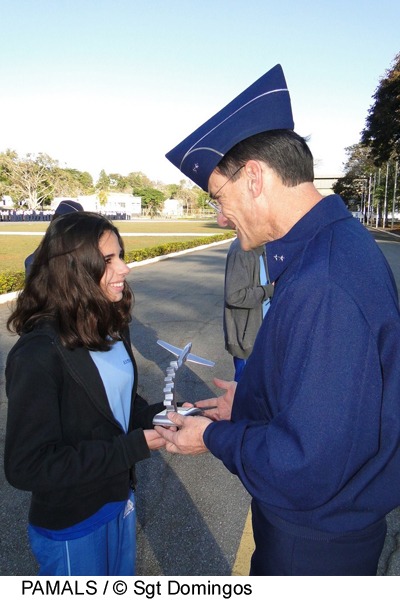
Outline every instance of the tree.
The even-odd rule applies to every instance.
[[[200,209],[204,210],[205,209],[210,209],[210,207],[208,203],[210,201],[210,197],[208,193],[203,190],[199,188],[200,189],[196,190],[197,194],[197,205]]]
[[[99,178],[96,184],[97,197],[101,206],[106,206],[108,198],[108,193],[110,186],[110,178],[106,173],[104,169],[99,173]]]
[[[73,181],[77,187],[79,194],[89,194],[93,193],[94,189],[93,179],[89,172],[85,171],[82,172],[75,169],[67,168],[63,170],[70,175],[72,183]]]
[[[110,173],[109,176],[110,187],[113,189],[117,190],[118,192],[122,192],[131,191],[131,187],[129,182],[127,179],[127,177],[123,176],[118,173]]]
[[[80,194],[93,193],[93,181],[91,175],[87,172],[81,172],[75,169],[61,168],[57,161],[44,154],[28,154],[22,158],[14,151],[10,149],[0,155],[0,195],[10,195],[13,199],[15,204],[19,203],[31,209],[36,209],[48,205],[55,196],[76,197]]]
[[[166,198],[164,194],[161,191],[151,187],[147,187],[142,189],[138,189],[135,191],[135,195],[140,196],[142,200],[142,206],[147,214],[152,218],[153,218],[159,214]]]
[[[99,175],[99,178],[96,184],[96,190],[99,191],[105,191],[105,192],[109,191],[110,185],[110,178],[106,173],[104,169],[102,169]]]
[[[177,184],[169,184],[165,186],[164,187],[165,192],[167,196],[167,197],[172,199],[175,198],[180,188],[181,187]]]
[[[375,213],[376,225],[386,226],[388,219],[388,212],[392,211],[392,225],[397,207],[397,189],[398,167],[400,155],[400,52],[395,58],[392,66],[381,80],[374,94],[374,103],[369,110],[366,122],[366,126],[361,133],[360,143],[346,149],[349,158],[345,166],[345,175],[337,181],[333,188],[334,192],[340,194],[351,209],[358,203],[367,219],[372,218],[372,213]]]
[[[13,159],[17,158],[17,154],[13,150],[8,149],[5,153],[0,153],[0,198],[4,195],[11,195],[12,182],[11,177],[11,169],[10,167]]]
[[[146,175],[141,172],[130,172],[126,177],[127,182],[131,186],[133,195],[137,196],[141,195],[138,192],[153,185],[150,179]]]
[[[54,195],[58,197],[78,197],[78,195],[90,194],[94,192],[92,176],[86,172],[81,172],[75,169],[70,169],[54,168],[54,180],[53,187]]]
[[[44,153],[35,154],[28,154],[23,158],[19,158],[17,153],[11,151],[7,154],[3,155],[4,165],[10,182],[9,189],[9,193],[15,202],[19,202],[29,209],[35,210],[49,204],[54,194],[54,173],[56,168],[58,168],[58,162],[54,160]]]
[[[369,174],[374,171],[374,167],[368,148],[359,143],[345,149],[348,158],[344,166],[345,175],[337,180],[333,187],[333,191],[341,196],[348,206],[350,210],[356,210],[365,204],[365,196],[367,192],[367,185]]]
[[[380,83],[373,97],[375,101],[373,105],[369,110],[365,128],[361,134],[361,142],[370,149],[373,158],[376,166],[380,166],[384,163],[391,159],[395,160],[400,158],[400,52],[394,59],[392,68],[387,71],[385,77],[381,79]]]

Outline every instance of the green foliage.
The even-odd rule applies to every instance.
[[[357,210],[357,205],[361,205],[364,195],[365,197],[368,178],[368,174],[372,172],[374,168],[367,148],[361,144],[356,144],[345,149],[348,157],[345,167],[345,173],[344,177],[338,179],[333,186],[333,191],[341,196],[348,206],[350,210]]]
[[[170,198],[172,199],[175,198],[180,188],[181,187],[177,184],[170,184],[165,187],[166,195]]]
[[[162,208],[166,197],[161,191],[151,187],[147,187],[135,190],[135,195],[140,196],[142,200],[142,210],[152,218],[160,214]]]
[[[206,209],[210,208],[208,204],[209,200],[210,202],[210,197],[208,193],[203,190],[199,189],[197,199],[197,204],[199,208]]]
[[[135,195],[142,197],[142,206],[147,207],[149,204],[154,203],[159,206],[161,206],[165,200],[165,195],[161,191],[156,189],[152,187],[144,187],[136,190]]]
[[[108,195],[106,190],[104,189],[99,189],[97,197],[98,195],[99,202],[101,206],[105,206],[107,202],[108,198]]]
[[[398,212],[398,187],[397,183],[398,173],[398,163],[394,161],[388,161],[381,167],[377,167],[370,148],[361,143],[346,148],[348,159],[345,165],[345,175],[337,180],[333,187],[333,191],[342,197],[350,210],[360,210],[366,215],[372,212],[378,216],[379,225],[386,227],[389,211]]]
[[[373,106],[369,109],[369,113],[366,122],[366,126],[362,133],[361,140],[370,150],[376,166],[380,166],[391,159],[400,159],[400,52],[394,59],[392,68],[387,71],[385,77],[381,79],[380,83],[373,97],[375,101]]]
[[[91,194],[94,190],[92,177],[89,173],[77,171],[76,169],[62,169],[58,167],[54,169],[53,176],[53,192],[55,197],[70,197],[74,198],[80,195]]]
[[[0,294],[3,294],[20,290],[23,287],[25,279],[25,271],[19,271],[13,272],[9,271],[5,271],[0,274]]]
[[[99,178],[96,184],[96,190],[100,191],[104,191],[106,192],[109,190],[110,186],[110,178],[106,173],[104,169],[100,172]]]
[[[109,181],[110,189],[114,190],[121,193],[128,193],[133,190],[129,183],[127,178],[117,173],[109,173]]]
[[[150,179],[142,172],[131,172],[125,178],[132,190],[133,195],[137,196],[141,195],[137,192],[140,190],[147,187],[151,187],[152,183]]]
[[[75,169],[62,169],[58,163],[46,154],[40,153],[36,155],[29,153],[25,156],[20,158],[14,150],[8,150],[0,154],[0,195],[9,195],[13,199],[15,206],[18,202],[22,202],[24,207],[32,209],[42,208],[50,204],[52,199],[56,196],[76,197],[80,194],[93,192],[93,182],[89,173],[79,171]]]
[[[16,157],[16,153],[10,149],[5,152],[0,154],[0,196],[5,195],[9,195],[11,188],[12,184],[10,167],[12,159]]]
[[[61,194],[55,194],[58,196],[69,196],[76,197],[79,195],[90,194],[94,192],[94,188],[93,179],[89,172],[84,171],[84,172],[79,171],[76,169],[67,168],[65,169],[59,169],[66,174],[70,188]]]

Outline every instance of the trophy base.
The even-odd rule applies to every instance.
[[[169,426],[167,427],[176,426],[172,422],[168,417],[168,412],[174,412],[176,411],[170,411],[164,410],[156,415],[153,419],[153,424],[161,426]],[[176,412],[181,415],[182,416],[194,416],[203,414],[203,412],[200,408],[194,407],[178,407]]]

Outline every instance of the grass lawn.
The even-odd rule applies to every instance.
[[[200,233],[202,236],[213,235],[224,232],[213,220],[201,221],[174,221],[170,220],[162,221],[145,220],[147,221],[119,221],[115,222],[123,237],[126,251],[152,247],[172,242],[187,241],[197,238]],[[37,234],[46,230],[49,222],[0,222],[0,272],[24,270],[24,258],[34,251],[40,242],[41,236]],[[124,233],[147,234],[155,234],[143,236],[124,236]],[[13,232],[23,232],[27,235],[13,235]],[[36,235],[29,235],[30,232],[36,232]],[[176,235],[163,235],[163,233],[174,234]],[[198,234],[193,236],[187,235],[191,233]]]

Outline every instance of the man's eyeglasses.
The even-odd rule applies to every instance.
[[[236,175],[245,165],[244,164],[234,171],[234,172],[223,184],[213,195],[212,198],[217,198],[220,192],[228,182],[232,180]],[[209,206],[213,208],[217,213],[221,212],[221,208],[217,201],[213,200],[209,201],[208,202]]]
[[[214,202],[210,200],[206,202],[210,207],[218,213],[222,212],[221,211],[221,209],[219,205]]]

